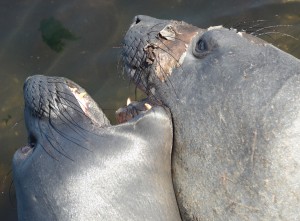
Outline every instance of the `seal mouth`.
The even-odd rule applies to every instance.
[[[64,152],[63,147],[58,140],[63,138],[68,140],[79,146],[77,142],[80,136],[84,138],[83,133],[89,131],[93,127],[105,127],[110,126],[109,121],[96,103],[84,89],[70,80],[60,77],[50,77],[39,75],[28,77],[24,84],[24,94],[25,106],[24,110],[25,122],[28,133],[28,144],[18,150],[18,155],[24,155],[23,159],[28,156],[30,156],[38,145],[42,146],[49,155],[54,156],[53,149],[63,155],[67,155]],[[71,137],[67,131],[71,131],[76,135],[71,135]]]
[[[129,121],[137,117],[138,116],[145,114],[148,110],[152,109],[153,106],[160,106],[161,104],[156,100],[152,100],[148,98],[146,98],[140,101],[131,101],[130,97],[129,99],[128,97],[126,106],[119,108],[115,113],[118,124],[121,124]]]
[[[28,133],[28,140],[27,144],[18,150],[17,159],[25,159],[31,155],[37,147],[42,147],[51,157],[55,158],[55,152],[68,157],[64,150],[63,145],[58,141],[62,139],[72,142],[77,146],[80,146],[80,140],[85,139],[84,133],[93,133],[93,127],[102,128],[111,126],[111,124],[97,104],[84,89],[72,81],[68,79],[60,77],[50,77],[39,75],[35,75],[27,79],[24,84],[24,94],[25,106],[24,110],[25,122]],[[139,102],[128,102],[127,106],[119,109],[116,113],[117,120],[119,124],[124,123],[133,119],[141,116],[158,103],[149,99],[145,99]]]

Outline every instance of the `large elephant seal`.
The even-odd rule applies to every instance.
[[[44,220],[139,220],[180,220],[180,217],[172,185],[171,174],[172,127],[169,114],[161,107],[154,107],[149,111],[141,113],[130,121],[121,125],[111,126],[108,120],[92,99],[80,86],[69,80],[57,77],[34,76],[27,79],[24,85],[25,109],[25,119],[29,137],[29,144],[16,152],[13,161],[14,182],[16,190],[18,216],[19,220],[39,221]]]
[[[159,100],[169,107],[172,114],[174,131],[174,143],[172,157],[173,180],[177,199],[183,220],[300,220],[300,69],[300,60],[253,36],[220,26],[203,29],[182,22],[157,19],[145,16],[136,16],[124,39],[123,59],[125,64],[125,69],[133,81],[151,97]]]

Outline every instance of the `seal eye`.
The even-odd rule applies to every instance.
[[[202,38],[200,38],[196,43],[194,47],[193,52],[194,56],[198,58],[203,58],[205,56],[210,52],[210,48],[206,40]]]
[[[197,51],[202,52],[209,50],[208,49],[206,42],[204,40],[200,39],[197,43],[196,48]]]

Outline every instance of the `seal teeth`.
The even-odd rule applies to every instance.
[[[132,102],[129,96],[127,99],[127,106],[131,104]]]
[[[150,104],[146,103],[144,105],[147,110],[150,110],[152,107]]]
[[[78,89],[79,88],[74,88],[69,86],[70,91],[71,91],[77,100],[80,106],[80,107],[85,114],[89,113],[88,112],[88,104],[86,99],[85,98],[86,94],[87,96],[87,92],[84,91],[80,93]]]

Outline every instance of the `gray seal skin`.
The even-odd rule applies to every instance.
[[[158,99],[170,109],[173,121],[174,137],[172,160],[173,182],[182,220],[300,220],[300,64],[299,60],[264,41],[254,36],[217,26],[203,29],[181,22],[169,20],[161,20],[145,16],[136,16],[124,39],[123,56],[125,70],[138,87],[145,91],[150,97]]]
[[[78,85],[68,79],[56,77],[48,77],[39,75],[28,78],[24,85],[25,109],[25,119],[29,137],[28,145],[19,149],[15,154],[13,160],[13,171],[17,200],[18,220],[52,220],[173,220],[181,220],[172,184],[171,173],[172,126],[169,114],[163,107],[154,107],[150,110],[142,112],[130,121],[120,125],[112,126],[101,110],[88,94]]]

